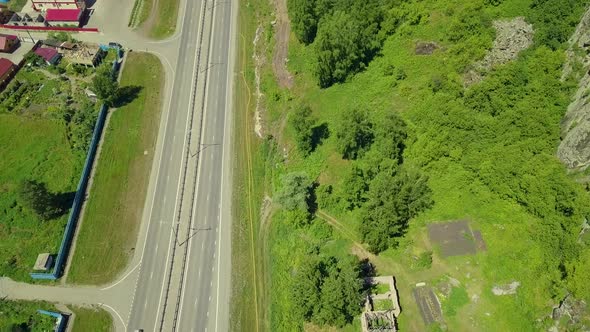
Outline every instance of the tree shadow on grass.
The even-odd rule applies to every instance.
[[[129,86],[125,86],[118,88],[117,95],[112,105],[117,108],[124,106],[130,103],[137,98],[143,87],[134,85]]]
[[[56,210],[61,212],[56,217],[62,215],[71,208],[76,194],[75,190],[74,192],[70,192],[53,194],[52,200],[51,198],[52,205]]]
[[[329,137],[330,133],[328,126],[329,125],[325,122],[312,128],[312,151],[315,151],[316,148],[323,143],[323,141]]]

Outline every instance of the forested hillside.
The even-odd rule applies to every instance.
[[[518,331],[590,328],[590,311],[578,300],[590,301],[590,236],[581,230],[590,211],[589,187],[575,174],[569,174],[555,155],[560,139],[560,123],[576,85],[575,74],[561,81],[567,43],[589,2],[581,0],[384,0],[286,0],[292,29],[288,65],[296,80],[292,90],[278,88],[269,65],[261,67],[267,136],[255,156],[265,160],[266,195],[272,196],[274,209],[268,218],[267,255],[269,326],[271,331],[322,330],[332,326],[351,331],[360,329],[359,316],[367,289],[357,285],[366,275],[395,275],[402,309],[398,324],[402,331],[446,330],[455,331]],[[466,220],[482,234],[486,249],[471,255],[443,258],[439,247],[428,241],[427,225],[453,220]],[[533,28],[532,41],[508,60],[488,66],[478,65],[496,44],[494,22],[520,17]],[[425,327],[411,291],[419,281],[431,285],[441,300],[443,319]],[[552,319],[551,312],[565,298],[577,305],[570,318]],[[495,296],[491,288],[518,281],[519,285],[514,294]],[[274,44],[272,24],[265,31],[269,57]],[[443,290],[451,279],[456,293]],[[478,78],[472,82],[466,78],[473,73]]]

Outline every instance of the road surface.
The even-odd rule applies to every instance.
[[[129,327],[153,330],[204,331],[226,331],[228,326],[230,261],[229,210],[229,147],[230,137],[225,134],[230,128],[227,115],[231,115],[231,94],[227,84],[232,80],[230,66],[233,62],[233,41],[230,34],[232,27],[232,4],[227,2],[199,0],[187,2],[183,27],[180,33],[180,47],[169,113],[164,138],[163,151],[147,235],[146,247],[143,257]]]
[[[103,304],[113,315],[119,331],[131,331],[141,329],[148,331],[227,331],[229,324],[229,305],[231,245],[231,171],[232,87],[235,57],[237,12],[236,0],[188,0],[181,3],[178,30],[170,40],[158,42],[147,41],[126,30],[122,18],[124,14],[116,13],[120,18],[100,35],[77,35],[78,39],[97,42],[120,41],[125,47],[157,54],[164,63],[166,70],[166,99],[143,219],[136,248],[141,248],[119,280],[103,287],[64,287],[32,286],[0,278],[0,294],[16,299],[39,299],[76,304]]]

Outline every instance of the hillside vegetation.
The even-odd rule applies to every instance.
[[[267,231],[266,257],[261,260],[269,277],[267,282],[268,326],[273,331],[314,330],[331,325],[358,331],[361,302],[349,305],[364,294],[363,287],[333,287],[346,278],[349,285],[372,273],[396,275],[401,303],[400,329],[426,331],[410,291],[416,283],[423,281],[436,286],[451,277],[462,285],[442,299],[444,322],[431,327],[462,331],[518,331],[541,330],[553,325],[550,310],[568,294],[590,302],[589,269],[590,247],[579,235],[590,202],[586,188],[575,181],[555,156],[561,122],[576,81],[561,81],[565,44],[587,6],[586,1],[564,0],[367,1],[287,0],[292,26],[288,68],[296,76],[293,90],[278,89],[269,66],[262,67],[262,84],[269,133],[251,155],[265,160],[264,170],[254,176],[264,182],[276,208],[262,231]],[[533,44],[514,60],[481,73],[483,80],[466,88],[463,77],[491,48],[495,35],[492,21],[522,16],[535,30]],[[488,250],[471,256],[445,258],[428,242],[425,227],[431,223],[467,218],[483,234]],[[520,281],[516,295],[493,296],[492,286]],[[432,43],[432,52],[417,54],[417,44]],[[247,9],[266,23],[264,10]],[[272,25],[267,26],[265,40],[272,45]],[[301,301],[301,294],[309,294],[313,308]],[[351,253],[370,262],[358,260],[351,268]],[[325,295],[338,288],[339,298]],[[588,312],[578,323],[588,325]],[[573,329],[577,322],[562,323]]]

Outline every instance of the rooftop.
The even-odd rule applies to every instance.
[[[14,66],[14,64],[9,60],[5,58],[0,58],[0,76],[2,76]]]
[[[51,63],[56,55],[58,55],[58,53],[55,49],[43,47],[41,47],[34,51],[34,53],[40,56],[46,61]]]
[[[46,21],[61,21],[78,22],[80,18],[81,10],[79,9],[48,9],[46,13]]]

